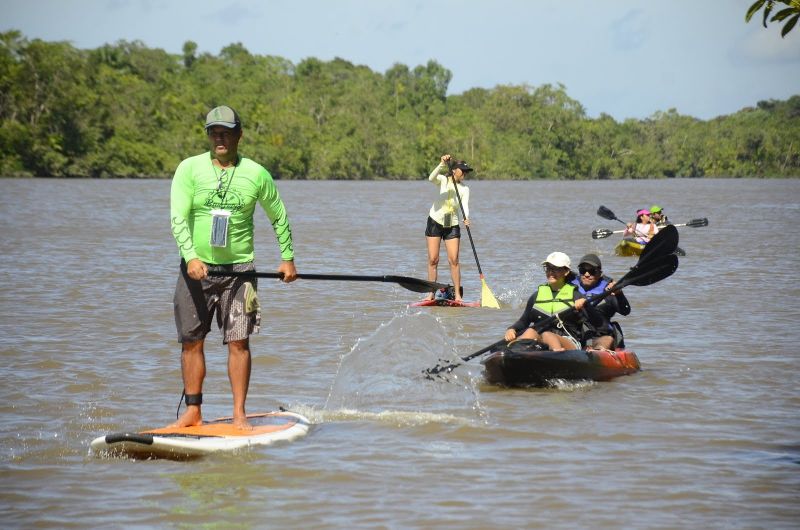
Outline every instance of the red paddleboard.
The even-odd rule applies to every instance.
[[[465,301],[458,301],[447,299],[441,299],[435,300],[422,300],[409,304],[413,307],[425,307],[429,306],[450,307],[480,307],[481,305],[480,301],[469,302]]]

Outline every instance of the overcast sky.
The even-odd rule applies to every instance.
[[[800,92],[800,26],[781,40],[779,25],[772,23],[765,30],[757,19],[745,24],[744,15],[752,0],[241,0],[230,1],[186,0],[3,0],[0,31],[20,30],[26,38],[70,42],[78,48],[92,48],[122,40],[143,42],[146,46],[180,54],[185,40],[197,42],[199,51],[217,54],[228,44],[239,42],[253,54],[281,56],[295,63],[312,56],[325,61],[338,57],[382,73],[398,62],[413,68],[434,59],[454,74],[447,93],[456,95],[470,88],[503,85],[563,84],[569,96],[583,104],[591,118],[606,112],[618,120],[646,117],[674,107],[679,113],[705,119],[732,113],[765,99],[785,99]]]

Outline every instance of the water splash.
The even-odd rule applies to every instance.
[[[347,418],[359,417],[403,423],[452,422],[464,417],[465,412],[482,414],[475,381],[470,378],[457,378],[452,381],[430,382],[422,376],[420,367],[427,366],[433,359],[456,356],[455,344],[438,318],[426,313],[397,315],[381,326],[370,336],[360,340],[342,359],[324,407],[326,417]]]

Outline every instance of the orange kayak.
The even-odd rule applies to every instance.
[[[506,386],[532,386],[541,387],[550,386],[551,380],[583,380],[606,381],[619,376],[631,374],[640,370],[639,360],[634,352],[618,349],[614,351],[606,350],[576,350],[554,351],[544,350],[545,346],[535,341],[523,339],[513,342],[508,346],[492,352],[481,361],[484,366],[484,378],[488,383]]]

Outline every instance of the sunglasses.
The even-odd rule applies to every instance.
[[[547,264],[542,267],[543,268],[545,272],[565,272],[569,269],[565,267],[559,267],[548,264]]]
[[[601,271],[600,270],[594,267],[588,267],[580,266],[579,269],[579,273],[582,275],[589,273],[587,274],[594,276],[599,275],[597,274]]]

